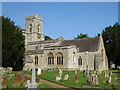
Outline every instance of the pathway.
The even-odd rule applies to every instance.
[[[52,82],[49,81],[38,77],[35,78],[39,79],[41,82],[45,83],[50,86],[54,88],[55,88],[62,89],[60,88],[67,90],[65,89],[70,90],[77,90],[63,85],[62,85]],[[28,75],[30,77],[32,76],[28,74],[25,75]],[[24,74],[25,74],[25,73],[24,72]]]

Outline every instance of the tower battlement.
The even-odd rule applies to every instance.
[[[35,14],[27,16],[26,15],[26,20],[37,19],[38,20],[43,21],[43,18],[42,17]]]

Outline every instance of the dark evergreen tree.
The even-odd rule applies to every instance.
[[[15,25],[15,22],[11,21],[10,18],[8,18],[2,17],[2,66],[5,67],[13,67],[13,70],[21,70],[23,67],[23,55],[25,50],[24,43],[24,39],[25,39],[22,33],[22,32],[21,28]]]
[[[109,62],[109,66],[111,61],[112,62],[115,63],[117,69],[118,64],[119,66],[120,64],[120,57],[119,59],[120,55],[120,26],[117,22],[115,25],[107,27],[103,30],[102,34],[105,46],[107,55]]]
[[[52,38],[48,36],[45,36],[45,40],[52,40]]]
[[[76,37],[74,39],[84,38],[88,38],[88,35],[86,34],[81,34],[83,33],[80,34]]]

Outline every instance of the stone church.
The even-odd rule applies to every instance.
[[[95,37],[89,38],[85,38],[69,40],[64,40],[64,38],[60,37],[56,39],[50,40],[45,40],[45,35],[43,35],[43,20],[41,16],[35,15],[29,15],[31,16],[26,16],[26,29],[24,35],[25,33],[25,46],[26,50],[25,53],[25,57],[24,64],[25,62],[24,70],[31,70],[34,64],[37,68],[47,69],[52,68],[56,69],[59,68],[72,70],[79,69],[84,70],[88,68],[90,70],[107,70],[108,68],[108,60],[105,51],[102,35]]]

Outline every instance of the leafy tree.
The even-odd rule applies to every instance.
[[[53,39],[48,36],[45,36],[45,40],[51,40]]]
[[[21,70],[23,66],[23,55],[25,50],[24,45],[24,37],[20,28],[21,27],[16,26],[14,21],[11,21],[10,18],[8,18],[2,17],[2,66],[5,67],[13,67],[13,70]]]
[[[84,38],[88,38],[88,35],[86,34],[81,34],[83,33],[80,34],[76,37],[74,39]]]
[[[116,63],[115,64],[117,69],[117,65],[120,65],[120,57],[119,59],[120,53],[120,25],[117,23],[112,26],[106,27],[103,31],[102,33],[105,46],[106,50],[106,53],[108,57],[109,63],[110,66],[110,62]]]

